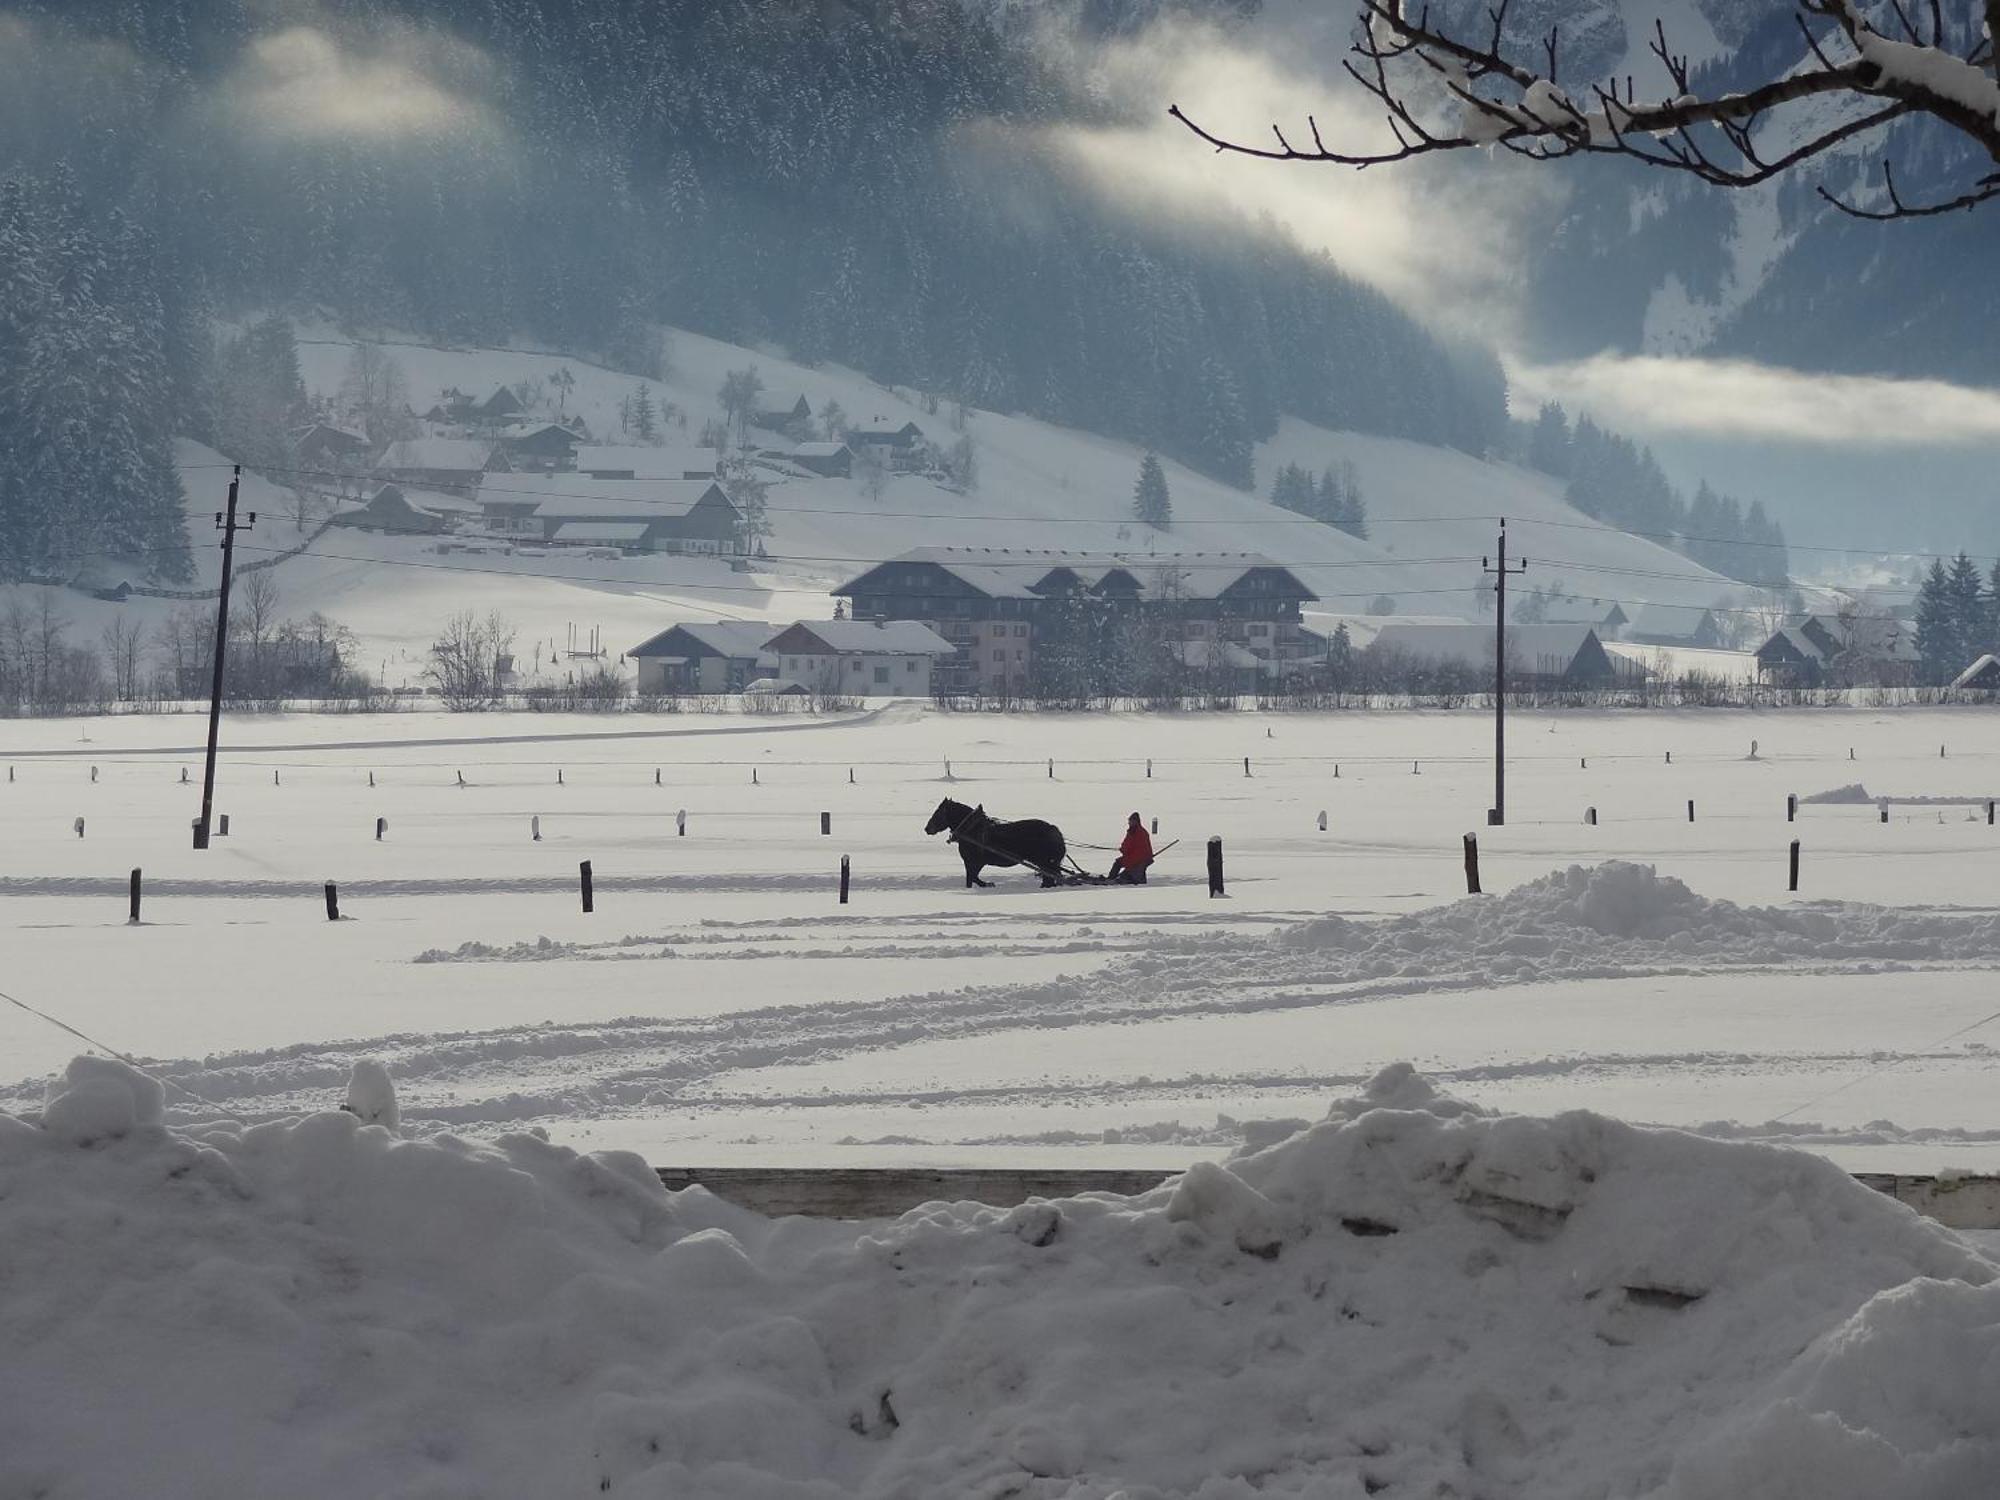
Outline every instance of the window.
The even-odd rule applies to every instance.
[[[874,667],[873,674],[873,682],[878,685],[887,685],[890,680],[890,667],[886,664],[879,664]]]
[[[849,661],[849,670],[854,673],[861,673],[864,668],[864,664],[861,659],[857,658]]]
[[[1015,649],[1015,657],[1016,661],[1024,661],[1026,656],[1026,651],[1022,648]]]
[[[919,670],[919,662],[915,657],[907,659],[904,664],[905,672],[913,674]]]
[[[1014,628],[1014,633],[1017,638],[1026,638],[1029,633],[1027,623],[1017,624]]]
[[[1004,662],[1006,659],[1006,652],[1004,648],[998,648],[993,651],[993,660],[997,662]]]

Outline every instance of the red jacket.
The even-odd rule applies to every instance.
[[[1149,835],[1143,825],[1129,825],[1119,849],[1119,857],[1126,869],[1141,869],[1153,862],[1155,855]]]

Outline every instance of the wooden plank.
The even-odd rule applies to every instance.
[[[780,1168],[656,1168],[663,1185],[674,1192],[697,1184],[732,1204],[772,1217],[792,1215],[853,1220],[894,1217],[931,1202],[973,1202],[1005,1210],[1035,1198],[1054,1199],[1099,1192],[1125,1196],[1146,1193],[1178,1173],[1159,1169],[1064,1169]],[[2000,1230],[2000,1177],[1858,1173],[1856,1180],[1951,1228]]]

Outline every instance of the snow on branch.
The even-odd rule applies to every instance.
[[[1360,28],[1344,70],[1384,108],[1394,145],[1358,152],[1327,145],[1313,116],[1306,117],[1307,143],[1274,124],[1270,146],[1214,134],[1173,104],[1168,113],[1215,150],[1270,160],[1366,167],[1467,148],[1497,147],[1537,161],[1587,154],[1620,155],[1726,187],[1748,187],[1767,181],[1849,139],[1880,129],[1899,119],[1928,116],[1973,140],[1996,165],[1947,199],[1915,205],[1903,200],[1890,164],[1883,167],[1887,207],[1863,207],[1820,188],[1828,202],[1857,217],[1884,219],[1925,216],[1969,207],[2000,195],[2000,78],[1996,78],[1994,36],[2000,29],[2000,0],[1979,0],[1984,23],[1965,26],[1977,39],[1954,52],[1941,0],[1886,0],[1896,36],[1876,26],[1853,0],[1797,0],[1796,20],[1806,49],[1801,66],[1746,90],[1700,96],[1693,89],[1688,56],[1674,52],[1663,24],[1656,20],[1650,49],[1670,85],[1663,98],[1640,100],[1630,76],[1570,92],[1557,83],[1561,36],[1553,29],[1531,54],[1512,49],[1507,26],[1508,0],[1494,0],[1484,37],[1456,34],[1432,23],[1428,6],[1413,14],[1405,0],[1361,0]],[[1839,119],[1767,153],[1758,131],[1776,109],[1822,97],[1854,103]]]

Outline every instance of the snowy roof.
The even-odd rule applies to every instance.
[[[502,429],[499,435],[502,441],[508,443],[518,443],[552,434],[572,443],[576,443],[576,434],[565,427],[554,423],[534,423],[512,424]]]
[[[605,543],[621,544],[643,542],[651,521],[616,522],[596,520],[568,521],[558,525],[551,540],[575,543]]]
[[[504,509],[531,509],[536,516],[545,519],[680,518],[711,494],[727,502],[718,484],[709,479],[602,479],[583,472],[528,475],[508,474],[485,477],[477,492],[481,505]]]
[[[719,621],[715,622],[684,622],[667,628],[628,652],[631,656],[650,656],[666,654],[665,642],[677,633],[694,640],[717,655],[732,658],[755,659],[763,655],[763,647],[772,638],[774,626],[758,621]]]
[[[379,471],[455,471],[473,473],[483,470],[491,455],[491,446],[484,442],[467,439],[428,437],[401,440],[390,445],[375,466]]]
[[[1303,599],[1317,598],[1290,570],[1265,555],[1253,553],[1124,554],[1071,554],[1027,548],[980,548],[929,546],[910,550],[884,563],[934,563],[990,597],[1034,598],[1033,588],[1054,570],[1067,568],[1089,583],[1097,581],[1113,570],[1123,570],[1136,579],[1142,593],[1152,597],[1171,592],[1187,598],[1214,598],[1256,569],[1281,570],[1293,578]],[[846,593],[854,579],[834,592]]]
[[[659,447],[643,445],[580,445],[575,452],[576,470],[585,473],[614,473],[640,479],[714,478],[718,471],[718,451],[710,447]]]
[[[818,458],[833,457],[846,450],[848,444],[838,441],[800,443],[790,450],[792,456]]]
[[[1952,682],[1951,687],[1960,688],[1986,684],[1979,681],[1983,678],[2000,679],[2000,657],[1988,653],[1981,656]]]
[[[1616,614],[1623,620],[1622,607],[1615,602],[1592,599],[1565,598],[1561,599],[1545,599],[1542,604],[1542,622],[1556,624],[1579,624],[1593,626],[1604,624]]]
[[[1692,639],[1701,629],[1705,621],[1711,619],[1710,612],[1704,607],[1667,604],[1640,604],[1629,610],[1625,633],[1629,636],[1650,636],[1669,639]]]
[[[838,619],[818,621],[801,621],[767,638],[767,644],[794,630],[807,632],[833,654],[951,655],[957,650],[953,644],[927,626],[911,621],[876,622]]]
[[[1171,643],[1170,650],[1186,666],[1197,671],[1218,667],[1241,669],[1253,669],[1262,666],[1259,658],[1241,646],[1225,641],[1188,640]]]
[[[1384,621],[1372,644],[1374,648],[1428,661],[1490,665],[1494,660],[1495,628],[1491,623],[1468,622],[1447,624],[1390,619]],[[1536,663],[1558,659],[1565,664],[1574,659],[1595,634],[1591,626],[1568,624],[1509,624],[1506,635],[1509,662]]]
[[[1809,662],[1818,662],[1824,660],[1824,654],[1819,645],[1803,632],[1799,627],[1781,626],[1755,653],[1761,658],[1768,653],[1775,654],[1773,648],[1782,644],[1789,647],[1802,659]]]

